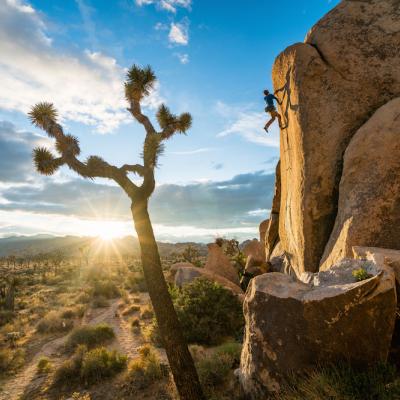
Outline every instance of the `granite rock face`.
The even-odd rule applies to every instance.
[[[279,392],[281,382],[292,372],[300,372],[319,363],[332,362],[345,359],[353,363],[366,365],[387,360],[395,322],[396,302],[395,280],[393,271],[385,265],[377,264],[373,261],[343,260],[339,265],[332,267],[329,271],[313,274],[308,284],[300,282],[287,275],[279,273],[264,274],[252,279],[246,293],[244,304],[246,323],[244,343],[241,360],[240,375],[241,384],[248,397],[255,400],[265,399],[268,392]],[[351,271],[362,267],[372,276],[370,278],[356,283]]]
[[[188,266],[183,266],[178,268],[175,274],[174,281],[175,286],[180,287],[192,282],[198,278],[204,278],[212,282],[216,282],[236,295],[238,295],[241,300],[243,300],[243,292],[241,288],[237,285],[233,283],[229,280],[219,275],[201,268]]]
[[[335,224],[321,261],[321,269],[326,269],[342,258],[351,257],[353,252],[353,246],[377,247],[400,250],[400,98],[396,98],[378,109],[373,115],[355,134],[345,152],[343,170],[339,188],[339,196],[338,211]]]
[[[222,249],[218,244],[214,243],[207,244],[208,250],[208,254],[206,262],[204,269],[211,272],[221,276],[227,279],[237,285],[239,285],[239,278],[238,273],[230,261],[230,260],[225,254]]]
[[[273,67],[273,81],[277,96],[283,101],[280,111],[283,117],[285,128],[281,133],[281,200],[279,218],[279,236],[287,258],[297,274],[307,271],[314,272],[318,270],[321,258],[334,226],[338,206],[339,184],[342,175],[343,155],[353,136],[378,108],[400,95],[400,11],[398,0],[372,0],[358,1],[344,0],[313,27],[304,42],[289,47],[278,56]]]

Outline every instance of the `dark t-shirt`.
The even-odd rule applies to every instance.
[[[274,106],[274,100],[278,101],[278,99],[272,94],[268,94],[268,95],[264,97],[264,99],[268,106]]]

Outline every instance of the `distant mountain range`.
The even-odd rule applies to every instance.
[[[81,247],[86,248],[92,253],[99,256],[103,254],[118,255],[140,256],[140,252],[138,240],[132,236],[128,236],[110,241],[104,241],[98,238],[90,237],[65,236],[60,237],[42,234],[31,236],[16,236],[4,238],[0,238],[0,257],[4,257],[14,255],[18,257],[33,256],[42,253],[51,253],[56,251],[60,251],[69,257],[79,256]],[[207,255],[207,248],[205,244],[188,242],[186,243],[172,243],[158,242],[160,254],[163,258],[174,253],[181,253],[188,245],[192,245],[199,251],[200,255]]]

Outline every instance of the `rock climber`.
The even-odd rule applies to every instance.
[[[267,133],[268,133],[268,129],[270,125],[274,122],[276,118],[278,118],[279,126],[282,130],[282,121],[281,117],[277,111],[274,104],[274,100],[278,102],[278,104],[282,104],[281,103],[277,97],[276,98],[274,94],[271,94],[268,90],[264,90],[264,95],[265,95],[264,99],[267,105],[265,109],[265,112],[269,113],[271,115],[271,119],[267,122],[264,128]]]

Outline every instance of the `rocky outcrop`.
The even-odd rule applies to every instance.
[[[268,392],[275,392],[279,390],[282,380],[293,372],[301,372],[320,363],[333,362],[344,359],[364,365],[385,361],[388,355],[395,321],[396,302],[395,281],[393,271],[383,264],[377,264],[373,261],[345,260],[339,265],[332,267],[329,271],[313,274],[308,285],[295,280],[288,275],[277,273],[264,274],[255,278],[251,281],[245,297],[244,307],[246,322],[244,343],[241,360],[240,377],[242,387],[250,399],[265,399]],[[351,272],[362,266],[372,277],[357,283]]]
[[[224,254],[223,250],[219,245],[215,243],[207,244],[208,250],[208,254],[206,262],[204,269],[213,273],[221,276],[227,279],[237,285],[239,285],[239,278],[238,273],[231,263],[228,257]]]
[[[242,251],[244,255],[246,258],[251,257],[255,263],[261,264],[264,262],[265,258],[265,251],[264,247],[259,240],[255,239],[252,240],[247,242],[245,246],[243,247]]]
[[[263,260],[266,260],[265,243],[266,234],[268,229],[269,223],[269,219],[266,219],[260,223],[259,228],[260,241],[262,248],[263,256]]]
[[[234,284],[229,280],[221,276],[210,271],[205,270],[204,268],[200,268],[189,266],[183,266],[178,268],[175,274],[174,280],[174,284],[179,287],[192,282],[198,278],[204,278],[217,283],[229,290],[236,295],[238,295],[241,300],[243,300],[243,292],[239,286]]]
[[[342,258],[352,256],[354,246],[367,246],[396,249],[400,249],[400,97],[380,107],[368,121],[356,132],[345,152],[343,171],[339,189],[339,204],[335,225],[325,250],[321,263],[321,269],[326,269]]]
[[[400,20],[398,0],[379,0],[357,1],[344,0],[313,27],[305,42],[288,47],[276,60],[273,70],[274,87],[283,103],[280,109],[286,129],[281,131],[281,199],[279,225],[279,234],[283,249],[293,269],[299,274],[305,271],[317,272],[325,248],[334,226],[337,210],[339,184],[342,173],[343,155],[354,134],[378,108],[400,95],[400,53],[398,49],[400,41]]]
[[[275,189],[272,204],[268,227],[265,236],[265,242],[264,240],[265,247],[266,261],[270,261],[271,256],[274,249],[279,241],[279,215],[281,203],[281,175],[280,160],[276,166],[275,181]]]

